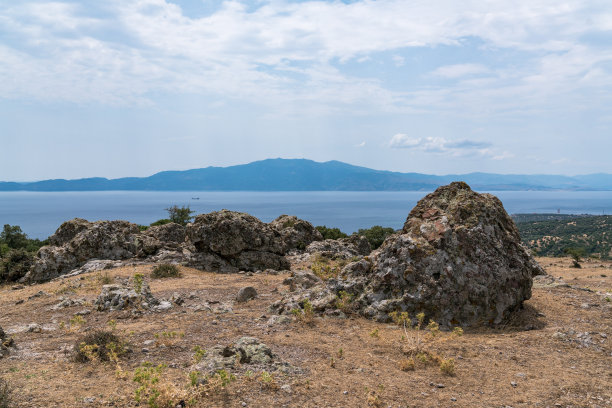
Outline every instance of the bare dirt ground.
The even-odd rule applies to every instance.
[[[268,345],[280,359],[302,370],[297,374],[271,373],[272,381],[261,381],[261,372],[247,373],[248,366],[241,366],[235,372],[237,380],[221,390],[199,401],[197,406],[209,407],[612,407],[612,262],[585,261],[582,269],[572,269],[570,258],[538,258],[540,263],[552,277],[536,282],[531,299],[525,303],[525,308],[503,327],[465,330],[462,337],[444,332],[434,337],[426,332],[409,331],[409,337],[420,336],[430,351],[455,362],[454,376],[445,375],[437,364],[417,362],[414,370],[402,371],[399,363],[406,358],[402,350],[406,342],[403,329],[397,326],[373,322],[362,318],[315,318],[312,326],[295,321],[285,325],[268,325],[267,307],[288,289],[281,283],[287,275],[245,274],[223,275],[182,268],[182,278],[148,280],[152,266],[125,267],[111,270],[107,274],[114,280],[140,273],[145,274],[155,297],[168,299],[175,293],[181,293],[187,301],[165,312],[146,313],[136,318],[123,311],[98,313],[92,305],[102,286],[102,273],[92,273],[14,290],[11,285],[0,286],[0,326],[14,339],[16,346],[0,363],[0,377],[10,382],[16,407],[78,407],[135,406],[133,373],[143,362],[164,363],[163,381],[180,389],[189,386],[189,368],[193,362],[195,345],[207,350],[218,344],[230,344],[242,336],[256,337]],[[131,351],[121,358],[119,366],[113,363],[79,363],[74,361],[71,349],[79,337],[95,329],[108,329],[112,319],[116,322],[115,332],[128,341]],[[239,289],[245,286],[254,286],[260,295],[247,303],[233,303],[233,312],[211,311],[201,306],[207,302],[212,306],[232,303]],[[85,300],[85,304],[52,310],[62,297]],[[179,334],[163,344],[158,339],[163,332]],[[75,319],[75,313],[90,308],[91,313]],[[41,330],[27,331],[31,323],[39,324]]]

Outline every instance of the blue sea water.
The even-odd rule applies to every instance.
[[[54,232],[62,222],[77,217],[92,221],[121,219],[145,225],[167,216],[165,208],[174,205],[188,205],[199,214],[224,209],[247,212],[267,222],[282,214],[291,214],[307,220],[314,224],[337,227],[348,233],[375,225],[400,228],[416,202],[429,192],[405,192],[166,192],[112,191],[108,192],[0,192],[0,224],[18,225],[32,238],[46,238]],[[554,213],[558,211],[563,214],[612,214],[612,191],[505,191],[492,193],[499,197],[509,213]]]

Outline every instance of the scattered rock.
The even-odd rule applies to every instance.
[[[51,307],[51,310],[58,310],[74,306],[80,306],[84,304],[85,300],[86,299],[74,299],[66,298],[62,297],[61,299],[60,297],[61,302]]]
[[[14,347],[14,342],[12,338],[8,337],[2,328],[1,326],[0,328],[0,359],[2,358],[9,353],[9,349],[10,347]]]
[[[202,373],[210,374],[222,369],[233,369],[237,363],[244,365],[253,365],[259,367],[270,369],[282,369],[286,370],[291,367],[286,363],[281,362],[268,346],[260,342],[257,338],[249,337],[242,337],[233,344],[225,346],[218,345],[209,350],[200,362],[196,364],[192,367],[192,371],[198,371]]]
[[[284,280],[282,283],[289,286],[289,290],[293,292],[296,291],[302,291],[310,288],[322,282],[322,280],[310,271],[301,270],[292,272],[292,275]]]
[[[33,323],[32,323],[28,325],[26,331],[29,332],[36,333],[40,333],[42,332],[42,328],[39,324]]]
[[[239,302],[246,302],[257,297],[257,293],[256,289],[250,286],[248,286],[240,289],[236,297],[236,301]]]
[[[346,238],[337,240],[329,239],[322,241],[316,241],[312,243],[306,248],[306,252],[312,255],[317,255],[332,259],[351,259],[362,255],[359,248],[354,244],[354,239]],[[359,242],[365,241],[369,249],[369,243],[365,237],[358,237]]]
[[[405,311],[411,316],[424,312],[426,321],[432,319],[444,327],[459,325],[465,327],[500,323],[531,297],[532,277],[545,273],[521,242],[517,228],[497,198],[489,194],[480,194],[473,191],[464,182],[456,182],[439,188],[421,200],[410,213],[402,230],[386,239],[382,246],[366,258],[348,264],[342,271],[340,277],[315,286],[300,295],[287,296],[271,306],[271,312],[286,313],[304,303],[302,299],[309,298],[316,313],[335,308],[341,290],[351,295],[353,309],[360,314],[384,322],[391,320],[390,312]],[[309,245],[326,245],[327,240]]]
[[[266,324],[269,326],[279,325],[283,325],[288,324],[292,322],[292,320],[289,316],[283,315],[276,315],[272,316],[268,319]]]
[[[122,310],[128,308],[134,308],[142,310],[151,310],[162,305],[160,301],[153,296],[146,281],[142,281],[139,288],[132,281],[132,285],[122,285],[114,284],[104,285],[100,294],[94,303],[97,307],[97,311],[116,310]],[[170,303],[166,301],[161,310],[165,310]]]

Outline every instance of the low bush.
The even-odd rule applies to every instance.
[[[179,270],[176,265],[168,264],[163,263],[154,267],[151,273],[151,277],[157,279],[161,278],[176,277],[180,277],[181,275]]]
[[[167,224],[173,222],[169,219],[160,219],[150,224],[151,227],[155,226],[159,226]]]
[[[316,226],[315,228],[320,232],[324,239],[333,239],[346,238],[348,235],[337,228],[329,228],[325,226]]]
[[[370,244],[372,250],[379,248],[387,237],[395,232],[393,228],[378,226],[378,225],[372,227],[368,229],[361,229],[355,234],[366,237]]]
[[[126,353],[126,347],[123,341],[116,335],[110,331],[96,330],[78,339],[74,347],[75,353],[74,359],[78,362],[101,361],[116,361],[122,355]]]

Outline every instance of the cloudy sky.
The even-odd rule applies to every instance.
[[[161,170],[233,165],[272,157],[338,160],[379,169],[440,174],[473,172],[581,174],[612,171],[612,3],[608,0],[418,0],[304,1],[132,0],[30,1],[0,1],[0,180],[28,180],[54,178],[145,176]]]

